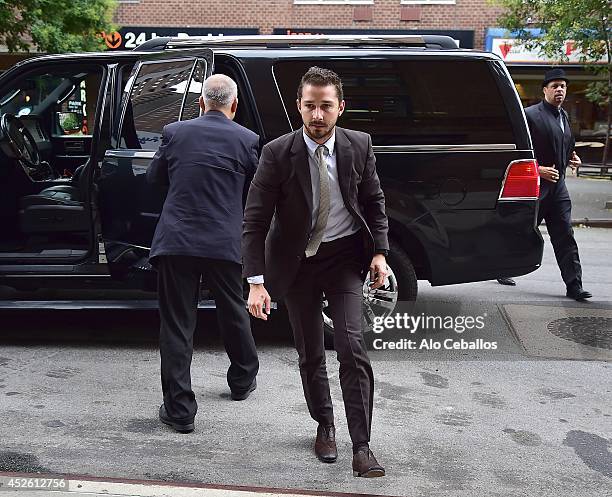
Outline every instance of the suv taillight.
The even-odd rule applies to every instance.
[[[517,160],[510,163],[507,169],[504,179],[499,200],[535,200],[539,198],[540,178],[536,159],[527,159],[525,160]]]

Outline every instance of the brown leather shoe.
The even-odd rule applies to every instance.
[[[337,457],[337,449],[335,439],[335,429],[334,425],[326,426],[319,424],[317,430],[317,435],[314,448],[316,456],[323,462],[330,463],[336,462]]]
[[[357,477],[364,477],[368,478],[385,476],[385,469],[380,465],[378,463],[371,450],[364,448],[359,450],[353,457],[352,465],[353,471],[353,475]]]

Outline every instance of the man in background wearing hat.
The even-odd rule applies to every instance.
[[[574,150],[575,141],[571,131],[567,112],[561,107],[566,97],[567,86],[569,81],[564,70],[558,68],[547,71],[543,83],[544,99],[538,104],[528,107],[525,111],[533,143],[535,156],[539,165],[539,173],[542,179],[540,189],[540,204],[538,214],[538,226],[544,218],[560,271],[567,288],[567,296],[579,302],[592,297],[591,293],[582,288],[582,273],[578,250],[571,225],[571,200],[565,184],[565,172],[568,164],[574,171],[582,162]],[[515,284],[511,278],[498,278],[499,283],[509,285]]]

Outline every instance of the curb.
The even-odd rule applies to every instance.
[[[387,497],[377,494],[349,493],[345,492],[310,490],[210,484],[191,482],[176,482],[153,480],[144,480],[56,474],[47,475],[39,473],[17,473],[0,471],[0,492],[33,489],[26,495],[30,495],[44,488],[51,490],[40,492],[40,495],[58,494],[63,493],[67,496],[80,497],[108,496],[125,497],[281,497]]]
[[[571,224],[573,226],[581,226],[597,228],[612,228],[612,219],[596,219],[582,218],[580,219],[572,219]]]

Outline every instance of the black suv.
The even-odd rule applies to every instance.
[[[21,62],[0,77],[0,285],[4,285],[3,307],[19,306],[26,294],[6,290],[45,288],[135,288],[155,284],[147,255],[166,192],[145,182],[145,172],[160,142],[162,127],[171,121],[198,118],[202,81],[212,73],[225,73],[238,82],[240,102],[236,121],[261,135],[262,144],[301,126],[295,102],[299,78],[312,65],[331,68],[342,77],[347,108],[338,125],[371,133],[389,218],[391,251],[388,260],[392,273],[386,287],[373,293],[363,290],[368,307],[388,312],[399,300],[415,300],[418,279],[428,279],[433,286],[528,274],[541,264],[543,240],[535,224],[539,181],[528,129],[518,95],[501,59],[489,53],[457,49],[452,39],[438,36],[260,36],[252,37],[157,38],[133,51],[44,56]],[[113,305],[118,302],[86,300],[77,296],[61,306]],[[39,305],[61,305],[48,300]]]

